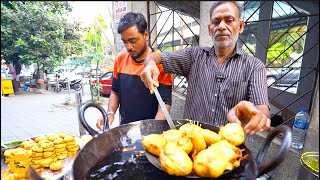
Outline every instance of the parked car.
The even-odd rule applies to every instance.
[[[19,78],[20,83],[25,84],[23,85],[27,85],[31,84],[31,81],[33,72],[29,69],[22,69],[20,73]]]
[[[99,78],[99,82],[101,83],[102,87],[102,91],[100,93],[101,95],[105,95],[109,96],[111,94],[112,86],[113,71],[108,71],[110,72],[103,73]],[[94,96],[97,96],[98,93],[96,88],[95,87],[97,84],[97,80],[95,79],[93,80],[92,81],[92,85],[91,83],[92,88],[92,92]]]
[[[101,70],[102,69],[97,68],[99,69],[91,69],[91,71],[89,71],[89,73],[90,77],[94,77],[98,76],[99,77],[103,74]]]
[[[268,86],[272,84],[276,86],[297,86],[298,83],[295,83],[299,80],[301,67],[301,62],[296,62],[298,63],[295,63],[290,66],[284,66],[283,68],[273,69],[268,68],[266,75],[267,75],[267,82]]]

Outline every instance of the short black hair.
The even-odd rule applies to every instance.
[[[130,27],[136,26],[137,27],[139,32],[142,33],[146,32],[147,30],[147,23],[145,17],[140,13],[128,12],[122,17],[121,18],[118,25],[118,29],[117,30],[119,34],[126,29]]]

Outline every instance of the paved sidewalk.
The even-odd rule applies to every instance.
[[[18,140],[26,140],[32,137],[45,134],[67,132],[76,135],[80,135],[79,130],[77,110],[77,106],[75,103],[75,91],[71,92],[70,96],[71,98],[71,105],[64,105],[64,103],[68,97],[68,91],[62,91],[61,93],[57,93],[46,91],[42,93],[30,92],[21,92],[16,95],[1,98],[1,143],[3,143]],[[101,113],[97,109],[89,108],[88,109],[85,114],[86,120],[91,126],[97,130],[95,126],[96,120],[97,118],[101,117]],[[83,102],[86,102],[91,97],[87,95],[83,97]],[[106,101],[102,107],[107,108],[108,98],[105,97]],[[113,125],[113,127],[119,125],[117,120]]]

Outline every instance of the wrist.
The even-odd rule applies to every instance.
[[[108,117],[110,115],[114,116],[114,112],[110,111],[108,112],[107,113]]]

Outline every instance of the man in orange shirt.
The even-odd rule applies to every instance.
[[[148,54],[154,51],[153,49],[148,46],[149,34],[147,30],[147,23],[144,16],[140,13],[129,12],[121,18],[118,27],[118,33],[121,34],[121,39],[126,47],[126,51],[120,52],[117,57],[114,63],[112,91],[109,98],[109,102],[107,114],[108,116],[108,124],[111,125],[114,119],[114,114],[120,105],[120,124],[124,124],[140,120],[151,119],[164,120],[165,118],[163,113],[154,94],[150,94],[150,91],[145,86],[141,80],[140,75],[144,68],[144,60]],[[164,73],[162,65],[159,65],[160,74],[158,79],[159,83],[159,87],[158,89],[169,112],[172,99],[172,94],[173,75]],[[96,126],[101,130],[103,127],[103,122],[101,117],[97,122]]]

